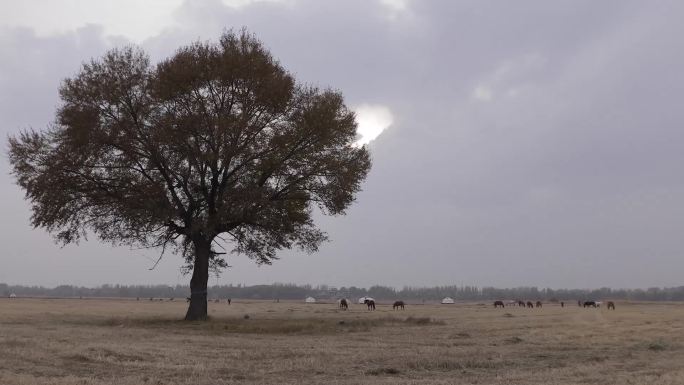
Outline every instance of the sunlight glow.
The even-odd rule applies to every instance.
[[[354,144],[356,146],[361,146],[367,144],[376,138],[393,123],[393,115],[388,107],[380,105],[361,105],[354,109],[356,116],[356,120],[358,125],[357,132],[360,137]]]

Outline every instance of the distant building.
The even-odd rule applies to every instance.
[[[316,301],[317,300],[313,297],[307,297],[305,300],[306,303],[315,303]]]
[[[455,303],[453,299],[450,297],[446,297],[440,302],[443,304],[453,304]]]

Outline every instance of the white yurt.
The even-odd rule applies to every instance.
[[[9,295],[9,298],[16,298],[16,294],[12,293]]]
[[[374,301],[374,298],[370,297],[361,297],[360,299],[359,297],[358,303],[360,304],[364,304],[365,302],[365,300],[370,300]]]
[[[455,303],[453,299],[450,297],[446,297],[440,302],[443,304],[453,304]]]
[[[307,297],[305,300],[306,303],[315,303],[316,301],[317,300],[313,297]]]

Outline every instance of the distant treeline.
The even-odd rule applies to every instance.
[[[369,288],[347,287],[338,288],[325,285],[314,286],[276,283],[271,285],[227,285],[213,286],[209,288],[209,298],[266,299],[298,300],[310,296],[321,300],[342,298],[342,297],[354,299],[367,296],[380,300],[436,301],[448,296],[456,300],[473,301],[498,299],[553,300],[616,299],[650,301],[684,301],[684,287],[636,289],[618,289],[604,288],[588,290],[584,289],[557,289],[530,287],[523,287],[503,289],[491,287],[459,286],[415,287],[404,287],[401,291],[391,287],[373,286]],[[104,297],[159,298],[184,298],[190,295],[189,286],[181,285],[172,286],[164,285],[104,285],[93,288],[65,285],[49,288],[38,286],[9,285],[0,283],[0,295],[6,297],[11,295],[41,297]]]

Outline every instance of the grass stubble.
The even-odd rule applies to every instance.
[[[16,298],[0,300],[0,384],[43,385],[157,384],[395,384],[610,384],[659,385],[684,384],[684,303],[619,303],[616,311],[547,305],[540,309],[509,308],[496,310],[489,305],[467,304],[445,305],[408,305],[406,311],[393,311],[389,305],[381,305],[376,312],[368,312],[363,305],[352,304],[349,311],[339,311],[334,304],[309,304],[289,302],[239,301],[209,304],[210,320],[206,322],[187,322],[179,320],[187,306],[184,302],[86,299],[53,300]]]

